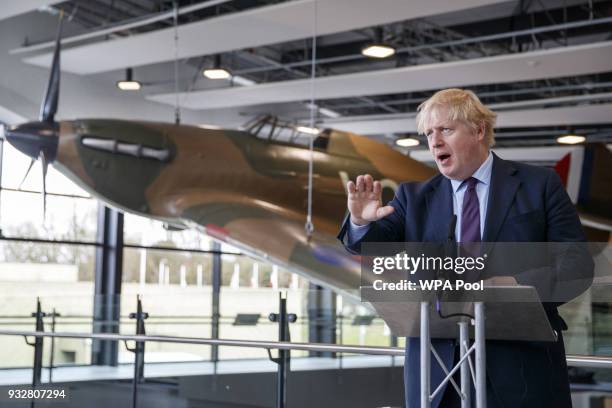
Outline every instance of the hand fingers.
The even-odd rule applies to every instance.
[[[364,192],[365,188],[364,176],[360,175],[359,175],[356,180],[357,191],[360,192]]]
[[[390,206],[385,206],[377,209],[376,214],[377,218],[380,219],[389,215],[394,212],[394,207]]]
[[[373,179],[371,175],[367,174],[364,176],[365,188],[365,192],[372,192],[373,188]]]
[[[381,181],[374,181],[373,186],[373,191],[376,195],[380,195],[382,191],[382,186],[380,182]]]
[[[347,186],[347,190],[350,194],[354,194],[356,191],[356,187],[354,182],[352,181],[348,181]]]

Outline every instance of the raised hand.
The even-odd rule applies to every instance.
[[[348,209],[351,214],[351,220],[354,224],[361,225],[365,225],[371,222],[376,221],[392,213],[395,209],[391,206],[382,206],[382,187],[380,181],[374,181],[371,175],[366,174],[357,176],[356,183],[352,181],[348,181],[347,185],[348,195],[347,205]]]

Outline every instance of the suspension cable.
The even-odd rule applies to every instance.
[[[175,124],[180,124],[181,120],[180,95],[179,97],[179,42],[178,23],[178,2],[174,1],[173,5],[174,9],[173,17],[174,29],[174,74],[175,108]]]
[[[317,0],[313,0],[313,29],[311,55],[311,69],[310,92],[310,102],[309,106],[310,112],[310,117],[309,126],[313,131],[315,128],[315,114],[317,108],[315,104],[315,89],[316,67],[317,28]],[[314,158],[313,143],[316,136],[315,134],[309,134],[309,151],[308,174],[308,200],[307,217],[305,227],[308,242],[310,240],[314,231],[314,225],[312,219],[312,201],[313,179],[313,164]]]

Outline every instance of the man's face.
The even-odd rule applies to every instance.
[[[478,168],[486,158],[486,148],[483,144],[484,134],[484,129],[474,130],[466,124],[460,121],[453,121],[448,119],[448,107],[438,107],[432,111],[425,130],[429,148],[441,173],[448,178],[458,180],[463,180],[471,176]]]

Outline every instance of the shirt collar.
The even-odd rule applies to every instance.
[[[476,171],[470,176],[475,178],[481,183],[488,185],[490,182],[492,170],[493,158],[491,151],[489,151],[488,157]],[[456,180],[450,179],[453,190],[455,194],[462,185],[464,180]]]

